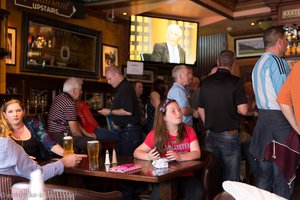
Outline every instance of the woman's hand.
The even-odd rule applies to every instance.
[[[167,151],[166,155],[168,160],[180,162],[181,160],[181,154],[177,153],[179,152],[171,151]]]
[[[155,147],[147,153],[147,156],[149,160],[155,160],[160,158],[160,155],[156,149],[156,147]]]

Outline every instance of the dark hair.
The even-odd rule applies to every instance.
[[[275,45],[278,39],[279,38],[283,38],[285,34],[285,29],[284,31],[283,26],[273,26],[265,30],[263,38],[264,42],[265,49],[271,47]]]
[[[164,80],[160,79],[157,79],[153,84],[153,90],[157,92],[160,96],[160,98],[161,100],[165,98],[165,93],[166,87],[165,89],[165,84]]]
[[[218,57],[218,62],[220,67],[231,67],[233,63],[235,58],[234,57],[234,53],[232,51],[228,50],[225,50],[221,52]]]
[[[159,153],[165,153],[165,151],[164,146],[166,142],[170,143],[170,138],[164,118],[165,115],[167,110],[167,106],[172,103],[177,103],[176,100],[172,99],[166,99],[162,101],[161,102],[157,108],[153,125],[154,133],[154,144],[156,148]],[[185,136],[185,130],[183,125],[182,123],[178,125],[178,134],[177,141],[178,143],[182,142]]]

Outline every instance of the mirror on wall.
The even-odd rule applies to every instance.
[[[22,48],[23,51],[22,56],[23,62],[21,66],[21,70],[30,72],[47,74],[68,75],[96,78],[99,78],[101,55],[101,32],[82,27],[77,26],[54,20],[28,14],[24,14],[23,21]]]

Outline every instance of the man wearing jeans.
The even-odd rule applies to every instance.
[[[137,147],[143,142],[143,131],[140,123],[141,119],[140,116],[139,105],[136,94],[132,86],[122,74],[119,68],[115,66],[112,66],[106,69],[106,77],[108,84],[115,88],[115,92],[114,99],[111,109],[105,108],[98,111],[101,114],[105,116],[112,115],[113,122],[119,129],[118,152],[118,155],[127,156],[132,156],[135,149]]]
[[[117,150],[118,155],[127,156],[133,156],[134,151],[143,141],[143,131],[140,122],[141,120],[138,100],[135,91],[133,87],[122,74],[119,67],[111,66],[106,69],[106,77],[107,81],[115,90],[114,99],[112,103],[111,109],[105,108],[97,111],[104,116],[111,115],[114,123],[118,127],[119,131],[119,135],[118,146]],[[119,189],[123,194],[123,199],[126,200],[133,199],[134,193],[137,190],[141,188],[144,189],[144,185],[142,184],[137,185],[135,182],[129,181],[119,181]]]
[[[248,104],[242,81],[237,77],[232,75],[230,71],[235,59],[233,52],[227,50],[221,52],[217,61],[219,66],[217,70],[213,75],[209,76],[203,80],[200,92],[198,104],[198,111],[207,132],[205,140],[205,150],[213,153],[222,164],[222,170],[223,180],[239,181],[240,155],[241,155],[239,135],[240,119],[239,114],[245,115],[248,110]]]
[[[259,172],[256,177],[256,186],[262,189],[269,191],[286,198],[290,197],[291,188],[285,180],[282,173],[279,170],[276,164],[271,160],[267,159],[266,154],[266,147],[271,144],[273,140],[284,144],[291,131],[291,127],[289,123],[285,118],[281,111],[280,106],[276,100],[278,94],[290,71],[288,64],[282,57],[286,49],[288,44],[283,27],[274,27],[271,27],[264,32],[264,44],[266,48],[266,52],[261,56],[255,65],[252,74],[253,87],[257,106],[259,110],[259,114],[249,149],[250,153],[257,159]]]

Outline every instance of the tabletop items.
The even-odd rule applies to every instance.
[[[118,163],[116,154],[116,150],[114,149],[113,148],[112,162],[112,164],[117,164]]]
[[[110,165],[111,164],[109,155],[109,151],[107,150],[106,149],[105,162],[104,164],[106,165]]]
[[[30,178],[29,193],[28,200],[45,200],[46,198],[46,196],[44,188],[44,183],[42,175],[42,171],[39,169],[38,169],[34,171],[30,174]]]
[[[122,173],[135,171],[134,172],[141,170],[142,166],[138,164],[130,163],[128,164],[119,165],[111,168],[110,167],[110,172],[117,172]]]
[[[88,141],[87,146],[88,151],[89,165],[89,170],[98,170],[99,168],[99,152],[100,146],[99,141],[95,140],[93,141]]]
[[[154,160],[152,163],[152,165],[156,168],[160,169],[164,168],[168,168],[168,159],[166,158],[159,158],[161,159]]]

